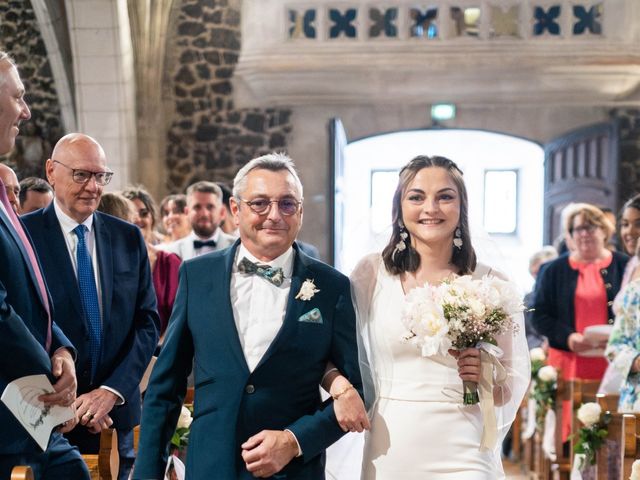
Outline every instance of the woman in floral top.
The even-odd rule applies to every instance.
[[[617,312],[614,325],[605,354],[625,380],[620,388],[619,412],[640,412],[640,270],[636,269],[634,276],[627,286],[622,295],[622,302]]]

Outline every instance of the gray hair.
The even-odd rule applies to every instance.
[[[10,55],[7,52],[0,50],[0,63],[4,62],[2,61],[8,61],[11,66],[16,67],[16,65],[14,61]],[[1,86],[5,83],[6,79],[6,75],[4,73],[2,69],[0,69],[0,86]]]
[[[213,194],[217,196],[221,201],[223,196],[222,190],[216,183],[207,181],[198,181],[187,188],[186,192],[187,200],[196,192],[202,193]]]
[[[293,177],[301,197],[303,196],[303,187],[295,168],[294,164],[290,157],[283,153],[271,153],[251,160],[239,170],[234,179],[233,184],[233,197],[239,199],[246,188],[248,174],[253,170],[262,169],[276,172],[285,170],[289,172]]]

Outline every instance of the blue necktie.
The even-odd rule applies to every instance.
[[[85,225],[78,225],[73,231],[78,238],[78,243],[76,252],[77,260],[77,270],[78,282],[83,306],[89,333],[92,380],[95,375],[100,356],[101,338],[101,322],[97,290],[96,286],[91,257],[86,246],[85,235],[88,230]]]

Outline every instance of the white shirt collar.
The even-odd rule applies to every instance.
[[[54,210],[60,224],[63,230],[67,234],[71,234],[72,232],[79,224],[77,221],[65,214],[56,199],[54,199]],[[82,224],[86,226],[89,232],[92,232],[93,220],[94,217],[92,213]]]
[[[293,247],[289,247],[284,253],[269,262],[265,262],[258,259],[248,251],[248,250],[241,242],[237,249],[234,265],[234,271],[237,271],[237,267],[242,258],[246,258],[255,263],[265,264],[275,268],[281,267],[285,278],[291,278],[293,270],[294,252]]]

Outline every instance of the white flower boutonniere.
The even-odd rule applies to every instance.
[[[314,281],[310,279],[306,279],[303,283],[298,293],[295,298],[300,300],[307,301],[311,299],[316,293],[321,291],[315,287]]]

